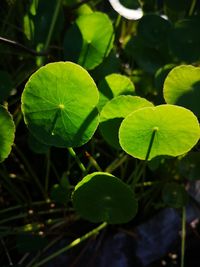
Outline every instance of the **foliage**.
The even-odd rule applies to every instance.
[[[199,126],[200,78],[199,56],[200,52],[200,8],[197,1],[182,1],[181,6],[170,0],[158,1],[121,1],[128,8],[141,8],[144,13],[141,19],[129,21],[118,14],[107,1],[96,0],[92,1],[70,0],[47,1],[43,0],[13,1],[4,0],[1,4],[0,50],[0,188],[2,195],[0,202],[0,235],[4,250],[11,246],[16,253],[15,260],[33,267],[40,266],[97,233],[109,224],[114,225],[122,224],[125,229],[128,222],[135,226],[150,217],[165,206],[181,210],[183,219],[182,230],[185,226],[185,207],[190,199],[185,186],[192,180],[200,179],[199,171],[196,167],[199,163],[199,144],[200,130]],[[79,238],[85,231],[75,231],[76,240],[66,247],[50,255],[42,254],[58,241],[54,236],[55,231],[60,232],[60,238],[71,235],[66,229],[77,223],[86,224],[91,231]],[[182,267],[184,259],[184,235],[182,249]],[[92,223],[102,223],[96,229]],[[2,265],[7,260],[3,255]],[[22,255],[29,251],[27,258]],[[35,257],[34,251],[40,251]]]

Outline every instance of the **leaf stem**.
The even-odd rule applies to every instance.
[[[65,252],[74,247],[78,245],[82,242],[86,240],[92,236],[93,236],[99,233],[99,231],[100,231],[107,226],[107,223],[105,222],[103,223],[91,231],[87,233],[81,237],[78,238],[71,242],[70,244],[63,248],[59,250],[54,253],[53,253],[48,257],[47,257],[44,259],[33,265],[32,267],[38,267],[44,264],[54,258]]]
[[[78,165],[80,169],[83,173],[84,174],[88,173],[87,172],[87,170],[83,163],[82,163],[76,153],[73,148],[69,147],[71,148],[68,148],[68,150],[71,156],[74,158]]]
[[[181,242],[181,267],[184,267],[185,255],[185,247],[186,231],[186,207],[183,207],[182,210],[182,227]]]
[[[192,16],[193,15],[196,4],[196,0],[192,0],[192,1],[189,11],[189,16]]]
[[[135,169],[137,170],[133,173],[133,177],[134,179],[132,181],[131,185],[133,186],[137,185],[135,184],[137,183],[144,172],[145,168],[146,168],[147,162],[149,158],[150,154],[152,148],[156,133],[158,131],[158,127],[154,127],[153,130],[149,144],[146,155],[145,160],[139,165],[137,166],[139,167]],[[130,180],[130,176],[129,179],[127,180]],[[141,169],[140,167],[141,165]]]
[[[61,6],[62,0],[57,0],[57,4],[55,8],[55,9],[51,23],[47,37],[44,47],[45,52],[48,49],[51,39],[54,29],[56,22],[59,12]]]

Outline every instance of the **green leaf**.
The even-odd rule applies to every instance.
[[[118,135],[119,128],[122,121],[127,115],[136,110],[145,107],[152,107],[153,105],[152,103],[143,98],[135,96],[121,96],[123,95],[114,98],[105,105],[102,110],[100,116],[100,129],[101,133],[104,138],[109,144],[117,149],[121,149],[119,142]]]
[[[134,60],[135,60],[139,67],[145,71],[151,74],[153,74],[160,68],[167,63],[164,57],[161,52],[156,49],[152,47],[148,47],[147,44],[142,41],[138,36],[134,36],[134,37],[130,39],[125,48],[125,52],[128,58],[130,58],[130,57]],[[166,55],[166,50],[165,53]]]
[[[7,99],[7,98],[10,94],[10,93],[13,88],[13,84],[10,74],[5,71],[0,71],[0,103]]]
[[[148,46],[150,47],[154,47],[158,48],[161,46],[166,44],[169,31],[171,27],[171,26],[170,22],[157,15],[151,14],[142,17],[139,21],[137,29],[139,38]]]
[[[79,16],[76,21],[76,25],[73,25],[72,28],[67,31],[65,36],[64,43],[64,49],[65,57],[68,61],[75,58],[77,63],[81,65],[85,68],[90,70],[93,69],[101,63],[105,57],[107,57],[113,46],[114,34],[112,23],[107,15],[103,13],[99,12],[95,12],[85,15]],[[74,44],[76,47],[79,43],[78,49],[74,50]]]
[[[199,16],[188,19],[181,20],[176,23],[169,36],[169,47],[174,56],[181,60],[185,61],[189,63],[193,63],[194,61],[198,61],[200,58],[200,36],[199,32],[200,24],[200,19]]]
[[[163,88],[164,82],[168,74],[175,66],[174,64],[168,64],[163,67],[157,70],[157,72],[155,74],[155,85],[157,96],[156,98],[157,102],[155,103],[160,104],[161,104],[165,102],[163,96]]]
[[[192,112],[182,107],[167,104],[154,107],[147,107],[133,112],[124,119],[120,127],[119,134],[119,138],[120,144],[123,150],[134,157],[145,160],[149,152],[148,160],[160,155],[177,156],[185,153],[192,149],[193,146],[198,142],[200,135],[200,130],[198,120]]]
[[[101,110],[106,103],[113,98],[120,95],[135,95],[135,89],[134,85],[130,79],[126,76],[119,74],[115,74],[115,73],[107,76],[101,81],[100,82],[98,86],[100,96],[99,98],[98,109]]]
[[[113,52],[115,51],[111,51],[111,53],[107,56],[109,57],[104,58],[103,62],[93,70],[91,71],[90,72],[94,80],[101,80],[106,76],[115,72],[115,73],[120,72],[121,63],[119,59],[115,53]]]
[[[186,107],[194,112],[196,116],[200,117],[200,104],[199,106],[200,100],[200,68],[189,65],[183,65],[181,66],[175,67],[168,75],[164,83],[164,97],[166,102],[170,104],[174,104]]]
[[[1,104],[0,106],[0,162],[4,161],[8,156],[9,155],[14,141],[15,131],[15,126],[11,115]]]
[[[87,72],[87,71],[78,65],[70,62],[59,62],[48,64],[37,71],[31,76],[26,85],[22,95],[22,110],[25,121],[31,133],[40,141],[48,145],[60,147],[75,147],[80,146],[89,141],[89,140],[93,135],[98,125],[98,112],[96,106],[98,102],[98,90],[93,80]]]
[[[176,208],[180,208],[186,205],[188,200],[188,196],[187,193],[182,185],[180,185],[174,182],[170,182],[172,183],[167,183],[164,187],[162,192],[162,196],[164,203],[171,207]]]
[[[101,172],[95,172],[84,177],[81,182],[77,184],[73,193],[72,198],[74,207],[77,211],[83,218],[95,223],[105,221],[111,224],[125,223],[131,220],[135,215],[137,211],[137,202],[134,194],[130,187],[119,179],[112,175],[107,173]]]

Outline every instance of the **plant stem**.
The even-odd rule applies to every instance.
[[[54,29],[56,22],[59,12],[61,6],[62,0],[57,0],[57,4],[55,8],[55,9],[51,23],[47,37],[44,47],[45,52],[48,49],[51,39]]]
[[[119,158],[115,159],[106,169],[105,171],[109,173],[111,173],[115,170],[128,159],[128,155],[124,155],[124,153],[123,153],[119,155]]]
[[[53,253],[48,257],[33,265],[32,267],[38,267],[44,264],[54,258],[65,252],[74,247],[78,245],[82,242],[86,240],[92,236],[98,234],[99,232],[100,231],[108,225],[106,224],[108,223],[104,222],[96,228],[82,236],[82,237],[76,239],[68,245],[65,247],[59,250],[54,253]]]
[[[86,174],[87,172],[86,168],[82,162],[80,160],[73,148],[68,148],[68,150],[71,156],[74,158],[82,172],[84,173],[82,174]]]
[[[100,172],[102,172],[102,170],[98,163],[91,154],[86,151],[85,152],[86,157],[90,160],[89,161],[93,167],[95,167],[96,170]]]
[[[141,165],[141,170],[140,168],[140,164],[139,166],[134,173],[135,173],[135,176],[131,184],[133,186],[137,185],[136,184],[139,180],[142,175],[143,174],[147,164],[153,144],[155,137],[156,132],[158,131],[158,127],[154,127],[153,130],[149,144],[146,155],[145,160]]]
[[[185,251],[185,247],[186,231],[186,207],[183,207],[182,210],[182,227],[181,242],[181,267],[184,267]]]
[[[192,1],[189,11],[189,16],[192,16],[196,5],[196,0],[192,0]]]

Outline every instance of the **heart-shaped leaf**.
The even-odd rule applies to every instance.
[[[41,68],[31,76],[25,87],[22,97],[22,113],[23,111],[25,121],[31,133],[40,141],[48,145],[60,147],[71,147],[80,146],[89,141],[98,126],[98,112],[96,106],[98,102],[98,93],[97,88],[93,80],[87,72],[87,71],[78,65],[70,62],[58,62],[56,63],[51,63]]]
[[[90,221],[95,223],[105,221],[111,224],[125,223],[131,220],[135,215],[137,211],[137,202],[134,194],[130,187],[119,179],[112,175],[108,173],[100,172],[95,172],[84,177],[76,186],[72,196],[73,203],[74,207],[81,216],[86,219]]]
[[[198,142],[200,135],[200,130],[198,121],[195,115],[191,111],[179,106],[165,104],[155,107],[147,107],[133,112],[124,119],[120,127],[119,134],[119,138],[120,144],[124,151],[136,158],[149,160],[160,155],[177,156],[185,153],[192,149],[193,146]]]

